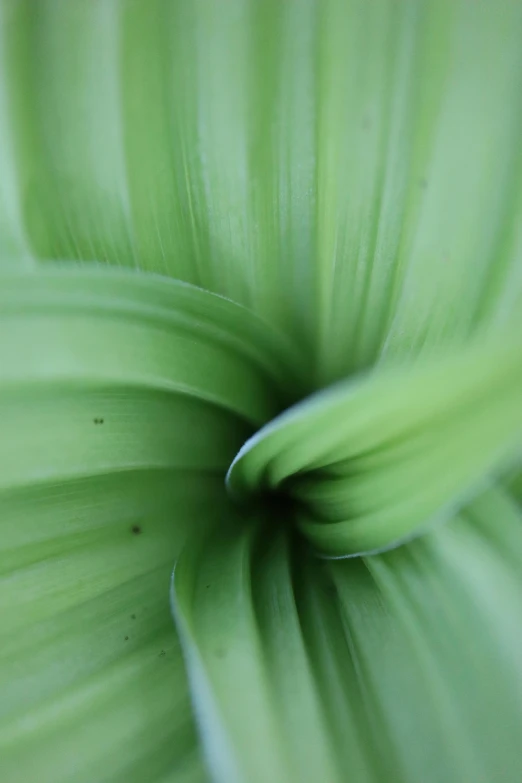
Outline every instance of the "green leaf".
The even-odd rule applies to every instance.
[[[518,141],[522,128],[522,4],[510,1],[469,3],[465,0],[415,0],[375,2],[327,0],[318,4],[316,87],[316,239],[319,286],[318,363],[324,384],[385,357],[415,356],[425,348],[462,340],[482,323],[507,318],[521,306],[520,254],[522,202],[521,150]]]
[[[519,750],[521,663],[518,654],[522,616],[520,606],[520,557],[505,561],[505,516],[490,517],[486,532],[478,530],[465,514],[437,532],[380,557],[327,565],[339,592],[342,618],[369,719],[377,735],[376,744],[387,763],[387,776],[399,780],[489,781],[496,778],[516,781]],[[512,532],[520,555],[521,524]],[[360,572],[359,593],[352,577],[351,567]]]
[[[522,348],[515,325],[514,330],[433,358],[364,375],[320,393],[289,410],[260,430],[242,448],[228,472],[228,487],[237,498],[264,491],[286,493],[299,503],[296,513],[300,529],[323,554],[339,556],[382,550],[424,531],[437,520],[448,518],[479,489],[492,472],[508,468],[514,459],[519,459],[522,436]]]
[[[168,574],[181,551],[174,587],[176,613],[209,772],[222,781],[382,781],[444,783],[515,781],[520,777],[522,498],[519,461],[522,367],[517,333],[467,348],[468,339],[511,325],[522,300],[520,265],[522,212],[522,4],[516,0],[374,0],[305,0],[291,4],[271,0],[99,0],[3,0],[0,4],[0,265],[32,273],[0,276],[0,510],[0,763],[6,783],[203,780],[180,651],[167,606]],[[291,511],[258,509],[235,523],[221,480],[243,441],[261,427],[233,464],[228,485],[239,496],[280,489],[296,503]],[[388,554],[333,563],[313,557],[290,529],[294,524],[323,554],[338,555],[391,547],[442,516],[447,524]],[[168,280],[168,276],[194,283],[248,307],[251,313],[228,301]],[[310,392],[349,376],[349,380],[276,417]],[[148,275],[105,273],[95,265],[127,266]],[[77,270],[53,268],[59,258]]]
[[[133,781],[201,780],[203,776],[181,656],[170,613],[168,595],[171,570],[187,535],[217,522],[229,506],[223,480],[229,461],[256,424],[275,414],[297,381],[283,339],[252,315],[231,302],[183,284],[111,271],[54,268],[29,274],[5,274],[0,277],[0,405],[3,423],[0,444],[0,503],[2,511],[0,566],[0,754],[5,781]]]
[[[301,338],[310,356],[310,378],[320,387],[385,357],[403,356],[468,337],[479,325],[508,318],[522,302],[519,267],[522,190],[520,138],[522,127],[522,5],[514,0],[473,4],[466,0],[378,0],[369,4],[360,0],[289,3],[230,0],[226,3],[159,0],[89,3],[49,0],[3,0],[1,42],[2,55],[0,155],[2,162],[1,232],[4,250],[23,262],[28,252],[43,260],[70,259],[133,266],[183,279],[240,301]]]
[[[203,543],[191,540],[176,566],[173,585],[174,611],[182,639],[201,736],[214,778],[229,783],[244,781],[313,781],[321,778],[330,781],[343,779],[335,765],[333,751],[301,634],[293,592],[288,540],[282,531],[277,532],[264,553],[259,538],[259,526],[248,520],[243,529],[224,520]],[[284,519],[277,518],[275,524],[284,524]]]
[[[223,499],[221,479],[193,471],[136,469],[106,475],[62,480],[49,477],[44,485],[1,492],[2,540],[0,563],[0,694],[0,753],[3,780],[18,783],[39,779],[46,783],[110,781],[200,781],[204,778],[181,655],[169,612],[168,589],[172,564],[188,531],[202,520],[212,520]],[[7,464],[9,441],[2,440],[2,466]]]
[[[2,171],[2,176],[0,182],[0,267],[19,265],[23,267],[31,267],[33,263],[27,235],[22,215],[22,195],[15,160],[15,142],[13,138],[9,110],[9,90],[6,69],[2,67],[0,71],[0,167]],[[12,7],[4,2],[0,4],[0,33],[10,28]],[[5,50],[7,42],[4,35],[0,34],[0,63],[5,63]]]
[[[12,164],[16,172],[24,229],[36,258],[54,261],[59,259],[86,260],[129,266],[137,265],[129,210],[123,142],[123,130],[120,116],[118,66],[119,11],[115,2],[89,3],[44,1],[36,6],[24,0],[7,0],[3,5],[2,42],[8,125],[12,141]]]
[[[212,403],[253,424],[264,423],[302,390],[299,358],[291,351],[284,338],[243,308],[193,287],[159,278],[101,270],[71,270],[64,266],[33,274],[3,275],[0,294],[4,324],[1,335],[4,360],[0,370],[3,381],[14,385],[19,380],[43,383],[58,380],[70,386],[82,384],[93,389],[115,385],[179,393]]]
[[[283,514],[267,519],[222,520],[204,541],[189,541],[177,565],[173,585],[174,612],[181,635],[201,738],[215,780],[231,781],[345,780],[348,775],[359,781],[464,781],[516,780],[519,763],[519,729],[522,718],[521,610],[522,518],[519,511],[514,527],[502,489],[492,487],[452,524],[388,554],[343,561],[320,561],[289,542]],[[496,511],[479,527],[473,518],[483,508]]]

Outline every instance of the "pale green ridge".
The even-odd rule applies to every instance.
[[[255,528],[234,529],[225,515],[209,538],[193,537],[176,565],[172,589],[173,610],[182,642],[200,735],[208,766],[214,780],[232,783],[272,781],[279,783],[289,780],[290,770],[285,756],[284,737],[280,737],[274,697],[271,692],[252,600],[251,565]]]
[[[0,336],[2,356],[0,372],[7,391],[18,381],[80,383],[93,387],[117,385],[183,393],[215,404],[254,424],[264,423],[302,390],[302,382],[299,377],[299,359],[294,357],[284,339],[248,311],[224,299],[182,283],[109,270],[72,270],[65,266],[31,275],[3,275],[0,287],[0,314],[3,324]]]
[[[266,521],[274,533],[262,531],[252,571],[252,595],[266,663],[278,717],[279,732],[285,736],[285,754],[289,759],[290,779],[311,783],[321,778],[332,782],[344,780],[345,770],[338,764],[318,688],[314,679],[312,665],[302,633],[301,622],[296,603],[294,582],[302,565],[301,559],[295,551],[285,527],[290,521],[274,510]],[[307,737],[313,738],[313,742],[306,742]]]
[[[213,778],[220,781],[314,781],[319,778],[332,782],[343,779],[336,762],[303,639],[294,598],[288,542],[282,532],[276,533],[264,555],[255,550],[263,546],[259,524],[232,525],[224,519],[204,543],[196,540],[189,542],[176,566],[173,585],[173,606],[184,649],[201,737]]]
[[[521,458],[522,426],[522,344],[514,326],[513,331],[404,366],[391,367],[343,382],[293,407],[255,434],[241,449],[227,475],[228,490],[238,499],[261,492],[281,491],[297,500],[298,526],[320,553],[339,556],[370,552],[394,546],[449,517],[483,485],[493,471],[505,470]]]
[[[14,154],[15,148],[9,120],[9,85],[5,66],[7,41],[5,35],[0,35],[0,168],[2,175],[0,179],[0,266],[15,266],[30,267],[34,264],[22,217],[22,194],[20,188],[20,183],[14,163]],[[4,2],[0,6],[0,31],[9,31],[12,23],[12,4],[8,5]]]
[[[25,228],[35,256],[45,260],[69,259],[94,261],[127,266],[136,265],[123,144],[123,130],[120,107],[120,76],[118,68],[119,34],[119,5],[113,1],[89,3],[43,0],[35,4],[29,0],[4,0],[5,17],[3,28],[4,67],[9,99],[9,118]]]

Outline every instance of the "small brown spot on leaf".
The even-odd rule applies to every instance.
[[[139,525],[133,525],[131,529],[132,534],[136,535],[140,535],[142,531],[141,526]]]

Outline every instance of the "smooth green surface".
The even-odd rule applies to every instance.
[[[265,783],[420,783],[518,783],[522,766],[522,417],[522,1],[513,0],[0,0],[0,780],[4,783]]]

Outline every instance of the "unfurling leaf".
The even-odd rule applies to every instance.
[[[508,0],[0,0],[0,783],[518,783],[522,766],[522,231],[522,1]]]

